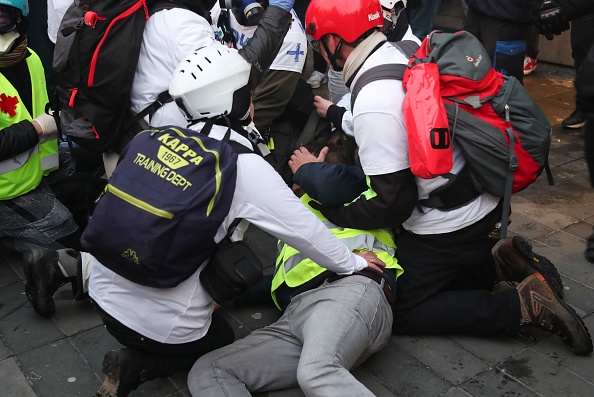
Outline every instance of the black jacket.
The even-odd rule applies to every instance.
[[[532,2],[528,0],[467,0],[468,8],[479,13],[501,20],[527,24],[531,23],[530,17],[530,13]]]

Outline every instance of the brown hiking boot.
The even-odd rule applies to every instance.
[[[520,236],[516,236],[511,239],[505,240],[493,253],[496,271],[499,281],[510,281],[521,282],[527,277],[537,272],[543,275],[547,283],[561,299],[564,295],[563,285],[561,278],[553,263],[545,257],[537,254],[533,252],[531,244]]]
[[[581,319],[572,308],[563,302],[548,285],[546,279],[537,272],[523,280],[517,287],[520,300],[522,319],[522,325],[532,325],[558,335],[573,353],[580,355],[592,354],[593,344],[588,330]]]

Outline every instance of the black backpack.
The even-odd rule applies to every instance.
[[[53,67],[56,72],[56,87],[62,132],[78,144],[96,152],[119,151],[135,134],[143,129],[138,121],[171,99],[167,92],[161,93],[156,101],[137,115],[132,115],[130,108],[130,94],[139,56],[144,29],[150,15],[158,11],[177,7],[189,9],[202,15],[204,11],[185,6],[185,0],[74,0],[61,21],[54,53]]]

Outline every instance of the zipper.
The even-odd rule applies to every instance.
[[[160,209],[149,204],[121,190],[110,184],[107,184],[107,191],[111,193],[115,196],[136,207],[140,209],[150,213],[156,216],[168,219],[172,219],[174,216],[174,214],[168,211]]]

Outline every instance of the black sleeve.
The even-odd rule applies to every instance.
[[[348,203],[358,197],[361,193],[367,189],[366,178],[361,168],[356,166],[349,167],[343,164],[333,164],[322,162],[308,163],[301,166],[294,175],[294,182],[299,185],[312,198],[327,206],[333,206]]]
[[[346,111],[346,108],[338,106],[334,104],[328,108],[326,115],[326,119],[331,122],[332,122],[335,127],[342,130],[342,122],[343,116]]]
[[[408,168],[397,172],[369,177],[372,189],[376,193],[375,197],[368,199],[363,195],[347,206],[322,207],[321,211],[330,221],[340,226],[365,230],[398,226],[410,216],[417,202],[418,197],[417,188],[414,176]]]
[[[35,128],[31,122],[27,120],[23,120],[10,126],[0,130],[0,161],[6,160],[30,149],[39,143],[39,137]]]
[[[285,36],[289,29],[292,21],[292,13],[275,6],[269,6],[258,24],[258,27],[252,37],[244,47],[237,52],[252,65],[252,71],[257,71],[251,75],[250,88],[254,89],[260,81],[263,75],[272,63],[278,52],[281,46]]]
[[[594,3],[590,0],[556,0],[562,8],[566,16],[569,21],[594,12]]]

